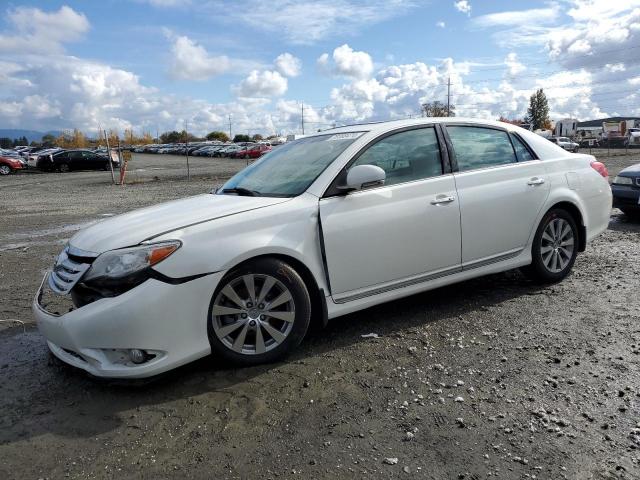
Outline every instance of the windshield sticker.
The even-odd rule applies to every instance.
[[[347,133],[343,133],[335,134],[330,137],[327,139],[328,141],[345,140],[350,140],[355,139],[362,135],[364,133],[362,132],[349,132]]]

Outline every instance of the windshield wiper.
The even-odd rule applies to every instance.
[[[236,187],[234,188],[227,188],[222,190],[222,193],[233,193],[242,196],[259,196],[260,192],[241,187]]]

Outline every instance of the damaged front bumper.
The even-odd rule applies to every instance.
[[[45,338],[52,353],[62,361],[99,377],[142,378],[153,376],[202,357],[210,353],[207,331],[208,312],[210,299],[223,273],[214,273],[182,284],[174,285],[153,279],[148,280],[129,291],[115,297],[103,298],[78,308],[73,307],[69,295],[55,295],[48,291],[48,272],[44,277],[33,301],[32,308],[39,329]],[[133,349],[145,351],[145,362],[136,364],[131,360],[129,352]]]

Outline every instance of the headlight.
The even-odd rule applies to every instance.
[[[626,177],[616,176],[613,181],[614,184],[621,185],[632,185],[633,183],[633,179],[629,177]]]
[[[81,281],[88,284],[94,283],[107,284],[116,284],[120,281],[134,277],[139,278],[139,274],[143,272],[167,258],[181,246],[181,242],[177,241],[168,241],[159,243],[116,250],[106,252],[97,257]]]

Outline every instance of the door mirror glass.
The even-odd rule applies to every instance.
[[[359,190],[373,186],[383,185],[386,177],[386,174],[384,170],[378,166],[368,164],[370,165],[356,165],[349,170],[347,174],[345,188],[352,190]]]

